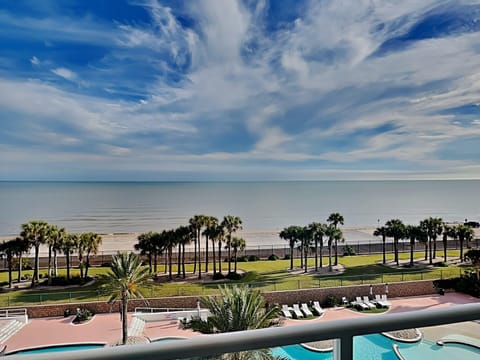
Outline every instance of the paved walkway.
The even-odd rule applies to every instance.
[[[67,318],[59,317],[35,319],[30,319],[30,323],[5,342],[8,352],[24,348],[58,344],[87,343],[104,343],[109,344],[117,342],[121,337],[121,326],[119,314],[98,314],[89,323],[74,326],[71,322],[73,316]],[[457,293],[448,293],[444,296],[436,295],[407,298],[389,299],[392,305],[388,313],[394,313],[450,306],[478,302],[479,299],[466,295]],[[145,324],[144,334],[152,340],[164,337],[188,337],[201,335],[190,330],[180,329],[176,321],[160,321]],[[433,341],[448,334],[457,333],[478,338],[480,333],[480,324],[476,322],[467,322],[468,326],[456,324],[425,329],[425,335]],[[285,320],[284,325],[288,326],[305,324],[309,322],[319,322],[356,317],[378,316],[371,314],[365,314],[340,307],[327,309],[322,317],[311,320]],[[127,318],[131,321],[131,313]]]

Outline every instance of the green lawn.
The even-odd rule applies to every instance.
[[[305,288],[310,288],[382,283],[413,280],[445,278],[459,276],[462,269],[456,266],[452,266],[445,268],[436,267],[419,271],[406,268],[398,269],[392,269],[381,265],[382,255],[340,257],[339,261],[345,268],[345,272],[340,275],[321,275],[305,274],[297,272],[292,273],[288,270],[290,266],[290,260],[243,262],[238,262],[238,269],[245,272],[246,276],[240,281],[265,291],[290,290]],[[14,306],[28,304],[78,302],[85,301],[104,300],[108,297],[101,292],[100,285],[98,282],[92,285],[79,288],[63,288],[47,290],[25,290],[5,291],[0,294],[0,306]],[[187,283],[181,281],[170,283],[166,282],[153,284],[143,290],[145,297],[183,296],[187,295],[198,296],[212,294],[217,292],[218,283]],[[89,274],[93,276],[100,275],[108,272],[109,268],[101,267],[89,268]],[[8,272],[0,272],[0,281],[8,281]],[[313,269],[315,259],[308,259],[309,269]],[[409,254],[401,252],[400,259],[409,259]],[[452,251],[447,255],[458,258],[458,251]],[[71,276],[79,275],[78,269],[71,269]],[[423,259],[423,252],[415,253],[415,258]],[[177,270],[176,265],[173,269],[173,277],[178,280],[176,276]],[[300,260],[296,259],[294,263],[295,268],[300,266]],[[223,264],[222,269],[227,274],[227,264]],[[163,265],[158,268],[159,273],[163,273],[164,269]],[[63,269],[59,271],[59,275],[65,275],[66,271]],[[186,270],[191,273],[193,267],[189,265]],[[328,259],[324,259],[324,266],[328,266]],[[386,260],[391,260],[393,255],[389,254]],[[32,271],[25,271],[22,273],[31,275]],[[437,255],[437,261],[442,260]]]

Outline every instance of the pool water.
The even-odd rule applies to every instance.
[[[398,344],[400,354],[407,360],[424,360],[428,359],[443,360],[450,360],[454,358],[465,360],[480,360],[480,351],[471,347],[454,344],[449,344],[442,346],[437,345],[427,341],[423,341],[411,344],[398,342],[395,342],[379,334],[354,337],[354,360],[398,360],[393,350],[392,344]],[[333,360],[333,352],[317,352],[306,349],[300,345],[291,345],[273,349],[272,351],[274,355],[293,360]]]
[[[36,348],[21,350],[9,353],[6,355],[25,355],[45,353],[60,352],[71,351],[82,350],[97,349],[101,348],[105,346],[104,344],[79,344],[77,345],[71,345],[51,346],[39,348]]]

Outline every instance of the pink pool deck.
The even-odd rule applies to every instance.
[[[92,321],[81,325],[75,325],[71,324],[72,316],[67,318],[61,317],[30,319],[29,323],[5,342],[7,352],[20,349],[50,345],[80,343],[102,343],[111,344],[117,342],[121,337],[121,326],[119,314],[97,314]],[[453,306],[470,303],[478,302],[479,299],[459,293],[448,293],[443,296],[437,295],[406,298],[389,299],[392,305],[388,313],[394,313]],[[143,334],[152,340],[164,337],[189,337],[201,335],[190,330],[182,330],[176,321],[147,322]],[[319,322],[358,317],[379,316],[382,315],[365,314],[340,307],[326,309],[322,317],[311,320],[285,320],[283,326],[301,325],[310,322]],[[128,318],[129,322],[133,315],[129,314]]]

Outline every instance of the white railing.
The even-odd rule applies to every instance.
[[[0,309],[0,319],[15,319],[24,323],[28,323],[28,318],[27,309],[22,308],[24,309]]]
[[[425,310],[394,314],[385,314],[364,318],[348,319],[293,326],[279,327],[206,336],[198,336],[183,340],[181,346],[176,342],[154,343],[148,344],[105,348],[98,350],[90,350],[70,352],[68,356],[68,360],[159,360],[182,359],[205,356],[213,356],[225,353],[268,348],[335,338],[338,339],[334,353],[334,358],[340,360],[353,360],[353,337],[361,335],[412,328],[424,327],[475,320],[480,319],[480,303],[476,303],[432,310]],[[56,360],[65,359],[65,354],[59,353],[50,353],[30,356],[29,359],[42,360]]]

